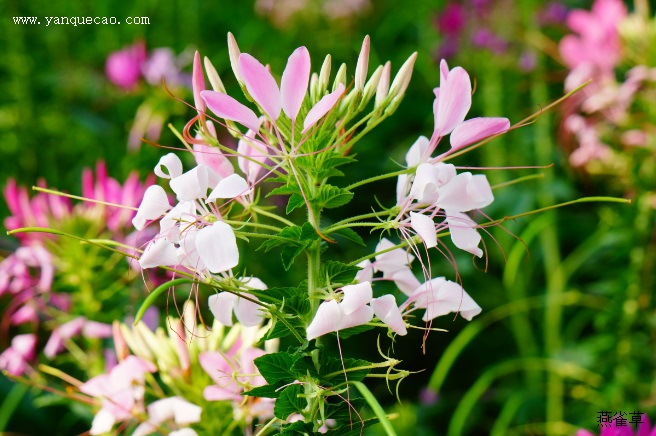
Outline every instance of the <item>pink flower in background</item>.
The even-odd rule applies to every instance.
[[[656,435],[656,427],[652,428],[648,417],[644,413],[640,417],[641,419],[637,426],[631,423],[632,418],[631,414],[624,413],[620,417],[620,413],[609,417],[609,421],[599,425],[605,425],[600,429],[599,436],[652,436]],[[596,433],[583,429],[579,429],[574,436],[596,436]]]
[[[133,45],[112,53],[108,56],[105,66],[105,71],[108,78],[111,82],[120,87],[127,90],[133,89],[137,84],[141,76],[141,70],[143,65],[146,60],[146,47],[144,42],[138,42]]]
[[[627,16],[627,8],[621,0],[596,0],[590,12],[583,10],[572,10],[568,16],[567,21],[569,28],[577,34],[565,36],[560,43],[560,52],[567,66],[573,69],[588,64],[592,66],[603,75],[613,74],[613,70],[620,58],[621,50],[618,28],[619,23]]]
[[[10,375],[19,376],[24,374],[29,366],[29,362],[35,358],[35,355],[37,339],[36,335],[30,334],[17,335],[12,339],[11,346],[4,351],[0,356],[0,369],[6,370]]]
[[[449,3],[435,19],[435,23],[439,31],[444,35],[457,37],[465,28],[467,17],[465,8],[462,4],[456,3]]]

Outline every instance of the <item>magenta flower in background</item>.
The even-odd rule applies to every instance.
[[[624,413],[621,420],[617,418],[621,415],[618,414],[610,418],[610,422],[601,424],[598,425],[605,425],[600,429],[599,436],[656,436],[656,427],[652,428],[649,419],[645,414],[641,415],[641,422],[637,425],[637,429],[631,422],[631,417]],[[596,434],[590,431],[580,428],[574,436],[596,436]]]
[[[109,80],[116,85],[126,90],[131,90],[136,86],[141,76],[141,72],[142,66],[146,60],[146,47],[144,42],[138,42],[130,46],[121,50],[111,53],[106,60],[105,69],[106,74]]]
[[[36,335],[30,334],[17,335],[12,339],[11,346],[4,351],[0,356],[0,369],[5,370],[11,375],[18,376],[24,374],[29,367],[29,362],[35,358],[35,354],[37,339]]]
[[[544,6],[537,14],[538,23],[542,26],[552,25],[565,23],[569,14],[569,10],[566,5],[559,2],[553,1]]]
[[[464,29],[466,24],[466,13],[463,5],[456,3],[449,3],[435,19],[435,23],[439,31],[446,36],[459,36]]]

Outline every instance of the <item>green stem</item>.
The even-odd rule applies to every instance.
[[[392,210],[384,210],[386,211],[375,212],[359,215],[342,220],[333,224],[326,229],[326,231],[332,231],[334,227],[347,223],[364,219],[373,218],[377,218],[386,213],[393,214]]]
[[[414,172],[416,168],[412,167],[393,172],[365,179],[359,182],[354,183],[344,188],[349,191],[355,188],[366,184],[371,183],[389,178],[396,177],[403,174],[410,174]]]
[[[254,211],[258,214],[277,220],[284,224],[288,226],[293,226],[296,225],[292,222],[276,214],[266,211],[266,210],[254,205],[250,205],[250,209]]]
[[[261,223],[249,222],[236,221],[230,220],[224,220],[225,223],[233,226],[236,228],[247,226],[249,227],[260,228],[273,231],[278,232],[282,231],[282,229],[278,227],[273,226]]]
[[[374,413],[379,420],[387,436],[396,436],[396,433],[384,410],[377,400],[373,394],[362,382],[357,381],[351,383],[356,387],[372,409]]]

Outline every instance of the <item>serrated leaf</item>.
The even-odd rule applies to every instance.
[[[283,426],[283,431],[279,434],[284,435],[292,435],[307,434],[312,431],[312,423],[305,423],[302,421],[296,421],[288,426]]]
[[[328,418],[334,419],[339,422],[342,421],[350,422],[357,414],[354,412],[359,412],[366,403],[365,399],[359,398],[354,399],[351,397],[350,404],[340,399],[340,401],[336,403],[332,403],[326,402],[324,408],[325,417]]]
[[[269,330],[265,339],[268,340],[278,338],[282,338],[288,336],[292,334],[288,326],[276,319],[274,319],[273,327]],[[301,320],[297,317],[293,316],[294,317],[286,317],[285,319],[297,332],[301,337],[305,337],[306,333],[305,326]]]
[[[363,421],[359,421],[347,424],[340,427],[336,429],[329,430],[325,435],[332,436],[361,436],[363,432],[363,429],[368,427],[379,422],[378,418],[373,418]]]
[[[267,198],[273,195],[290,195],[300,193],[298,186],[294,185],[284,185],[282,186],[276,187],[267,194]]]
[[[289,214],[294,210],[305,205],[305,201],[302,195],[295,193],[290,196],[286,209],[286,214]]]
[[[297,360],[292,367],[291,370],[299,377],[307,376],[308,372],[312,377],[319,377],[319,374],[316,369],[312,361],[311,357],[307,356],[303,356]]]
[[[307,246],[312,242],[319,239],[318,235],[311,223],[306,222],[301,226],[301,231],[299,237],[299,242],[303,243]]]
[[[291,383],[297,378],[290,370],[298,356],[290,353],[282,352],[267,354],[255,359],[254,362],[260,373],[269,384],[275,384],[279,382],[286,383]]]
[[[302,391],[301,385],[294,384],[284,389],[276,401],[274,407],[274,414],[277,418],[285,420],[292,414],[302,412],[307,405],[307,400],[298,396]]]
[[[269,384],[262,386],[256,387],[249,390],[241,393],[241,395],[248,396],[257,397],[274,398],[278,398],[282,391],[282,387],[286,385],[283,382],[279,382],[275,384]]]
[[[349,358],[341,360],[337,358],[327,356],[321,360],[320,375],[322,380],[329,381],[331,384],[336,385],[345,382],[344,369],[348,369],[372,365],[367,360]],[[348,371],[346,373],[348,381],[362,381],[370,371],[369,369],[360,369],[362,370]]]
[[[344,228],[329,232],[332,235],[338,235],[343,237],[346,239],[356,243],[357,244],[362,246],[366,246],[364,241],[353,229],[349,228]]]
[[[339,335],[340,339],[345,339],[370,330],[374,328],[374,326],[370,325],[362,325],[358,326],[339,331]]]
[[[295,246],[285,246],[282,248],[281,255],[282,260],[285,271],[288,271],[293,263],[296,257],[302,252],[305,247],[302,245]]]
[[[329,260],[331,261],[325,261],[321,266],[320,276],[322,280],[328,280],[330,284],[334,283],[337,284],[350,284],[354,279],[360,268],[356,266],[345,264],[341,262]]]
[[[350,202],[353,196],[353,193],[345,189],[330,185],[324,185],[319,188],[319,191],[315,198],[316,202],[323,208],[336,208],[344,205]]]

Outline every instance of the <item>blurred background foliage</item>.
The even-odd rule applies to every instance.
[[[654,366],[656,315],[651,295],[654,288],[654,212],[651,205],[635,201],[630,205],[582,204],[505,223],[505,229],[493,228],[486,240],[488,259],[472,261],[470,255],[456,254],[464,286],[485,311],[470,323],[445,317],[432,325],[450,331],[430,333],[422,353],[423,334],[416,331],[392,345],[388,338],[380,338],[383,350],[403,359],[406,370],[421,371],[400,384],[400,404],[384,385],[370,384],[378,399],[394,414],[398,434],[573,434],[578,427],[596,428],[599,410],[640,411],[656,417]],[[149,50],[166,46],[190,60],[194,49],[211,59],[229,91],[238,89],[229,64],[225,33],[233,32],[241,48],[280,71],[294,47],[307,45],[316,69],[329,52],[334,64],[354,65],[364,35],[372,35],[371,66],[391,60],[394,70],[415,50],[419,53],[412,82],[397,113],[357,145],[357,172],[346,171],[345,184],[396,169],[416,137],[432,132],[432,89],[439,84],[438,62],[448,40],[448,29],[440,28],[438,16],[448,5],[443,1],[342,1],[342,8],[357,3],[361,8],[342,16],[328,13],[324,2],[311,2],[291,14],[300,1],[262,1],[136,0],[132,2],[80,1],[65,2],[3,0],[0,5],[3,24],[0,33],[0,171],[3,185],[10,177],[29,187],[42,177],[48,185],[79,195],[81,170],[103,159],[111,176],[122,181],[136,168],[145,179],[165,150],[146,144],[128,150],[128,135],[139,107],[147,101],[180,131],[194,111],[169,96],[162,86],[142,83],[125,92],[107,80],[103,69],[107,55],[141,40]],[[514,124],[562,95],[567,69],[557,60],[557,41],[567,30],[562,22],[545,23],[540,17],[552,3],[537,1],[470,1],[463,3],[468,9],[467,32],[487,27],[505,42],[501,47],[461,40],[448,58],[451,66],[463,65],[477,82],[472,116],[507,116]],[[625,195],[613,189],[613,181],[587,176],[569,165],[558,109],[454,162],[464,166],[550,166],[485,171],[493,184],[540,172],[544,177],[494,191],[497,199],[485,214],[498,218],[589,195]],[[64,409],[29,404],[29,395],[13,410],[0,415],[0,429],[37,435],[52,429],[59,435],[86,428]],[[12,16],[149,16],[150,25],[29,26],[11,24]],[[378,191],[357,191],[354,203],[326,214],[326,220],[367,212],[372,202],[393,203],[395,180],[380,183]],[[373,359],[377,355],[375,334],[363,334],[343,343],[345,353]],[[259,260],[255,252],[246,268],[269,284],[278,281],[279,263]],[[452,267],[436,254],[432,260],[434,275],[455,276]],[[177,148],[180,143],[166,126],[156,143]],[[353,259],[362,255],[357,248],[346,245],[340,255]],[[0,236],[0,246],[6,253],[17,245],[12,238]],[[181,87],[174,92],[185,101],[192,101],[189,89]],[[8,399],[11,383],[2,379],[0,397]],[[570,1],[563,7],[589,7],[590,2]],[[9,211],[2,203],[0,217]],[[475,14],[482,4],[486,14]]]

